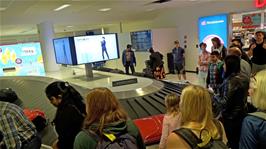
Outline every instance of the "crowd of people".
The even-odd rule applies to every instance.
[[[231,46],[227,49],[223,46],[218,37],[212,40],[213,44],[212,51],[208,54],[205,43],[199,44],[202,51],[198,61],[199,66],[199,78],[202,83],[201,85],[189,85],[183,89],[180,97],[172,93],[165,97],[165,101],[166,113],[163,120],[162,130],[162,134],[159,146],[160,149],[170,148],[168,149],[179,148],[186,149],[216,145],[221,148],[242,149],[263,149],[266,145],[266,42],[264,32],[256,32],[256,41],[250,46],[249,53],[254,53],[251,57],[242,50],[241,40],[233,39]],[[85,100],[76,89],[67,82],[61,81],[55,81],[48,85],[45,90],[45,94],[50,102],[57,110],[53,121],[58,137],[52,146],[55,149],[117,148],[122,147],[130,149],[144,149],[145,147],[140,131],[129,117],[112,92],[106,88],[95,88],[90,91]],[[7,102],[1,99],[0,104],[0,147],[11,149],[15,148],[30,149],[36,149],[41,147],[41,139],[38,135],[35,126],[27,118],[20,107],[12,103]],[[179,42],[175,41],[176,46],[173,50],[176,68],[181,79],[181,73],[185,80],[184,63],[184,50],[179,46]],[[123,61],[128,73],[129,66],[134,73],[135,57],[129,44],[123,54]],[[155,72],[157,67],[162,68],[162,55],[151,48],[150,51],[151,55],[150,58],[153,62],[152,68]],[[251,111],[248,105],[254,106],[256,110]],[[250,101],[247,100],[248,96],[251,97]]]

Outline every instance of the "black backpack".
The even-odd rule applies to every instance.
[[[172,131],[184,139],[189,145],[192,149],[228,149],[228,146],[223,142],[221,138],[219,139],[214,139],[210,137],[210,140],[205,144],[203,144],[203,142],[201,138],[201,134],[205,131],[209,132],[205,129],[203,129],[200,133],[200,138],[198,138],[190,129],[184,128],[179,129],[174,131]],[[219,131],[221,135],[222,134],[222,130],[219,122],[214,122],[218,128],[218,133]],[[219,123],[219,124],[217,124],[215,123]]]
[[[113,134],[107,134],[103,135],[103,138],[100,138],[95,132],[88,130],[82,130],[84,131],[90,136],[93,138],[98,142],[97,145],[96,149],[138,149],[137,142],[135,138],[129,134],[128,133],[124,133],[117,136],[116,136]]]

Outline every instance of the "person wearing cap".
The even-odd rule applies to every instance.
[[[265,32],[261,31],[257,31],[255,34],[255,36],[256,42],[252,44],[250,50],[252,51],[253,55],[251,61],[252,59],[252,73],[254,74],[264,69],[266,69],[266,47]]]
[[[133,46],[129,44],[128,44],[126,49],[123,51],[122,56],[122,61],[123,65],[125,68],[126,74],[129,74],[129,66],[133,75],[135,72],[134,64],[136,67],[136,60],[135,56],[134,51],[132,51],[131,47]]]

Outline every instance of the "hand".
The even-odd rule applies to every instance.
[[[264,41],[263,46],[263,48],[266,49],[266,43]]]
[[[252,44],[250,50],[254,50],[252,49],[256,48],[256,44]]]

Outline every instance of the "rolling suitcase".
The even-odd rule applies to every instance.
[[[139,128],[140,132],[145,144],[151,144],[158,143],[160,140],[162,132],[162,127],[164,115],[162,114],[158,115],[156,115],[144,118],[136,119],[134,121],[135,125]]]

